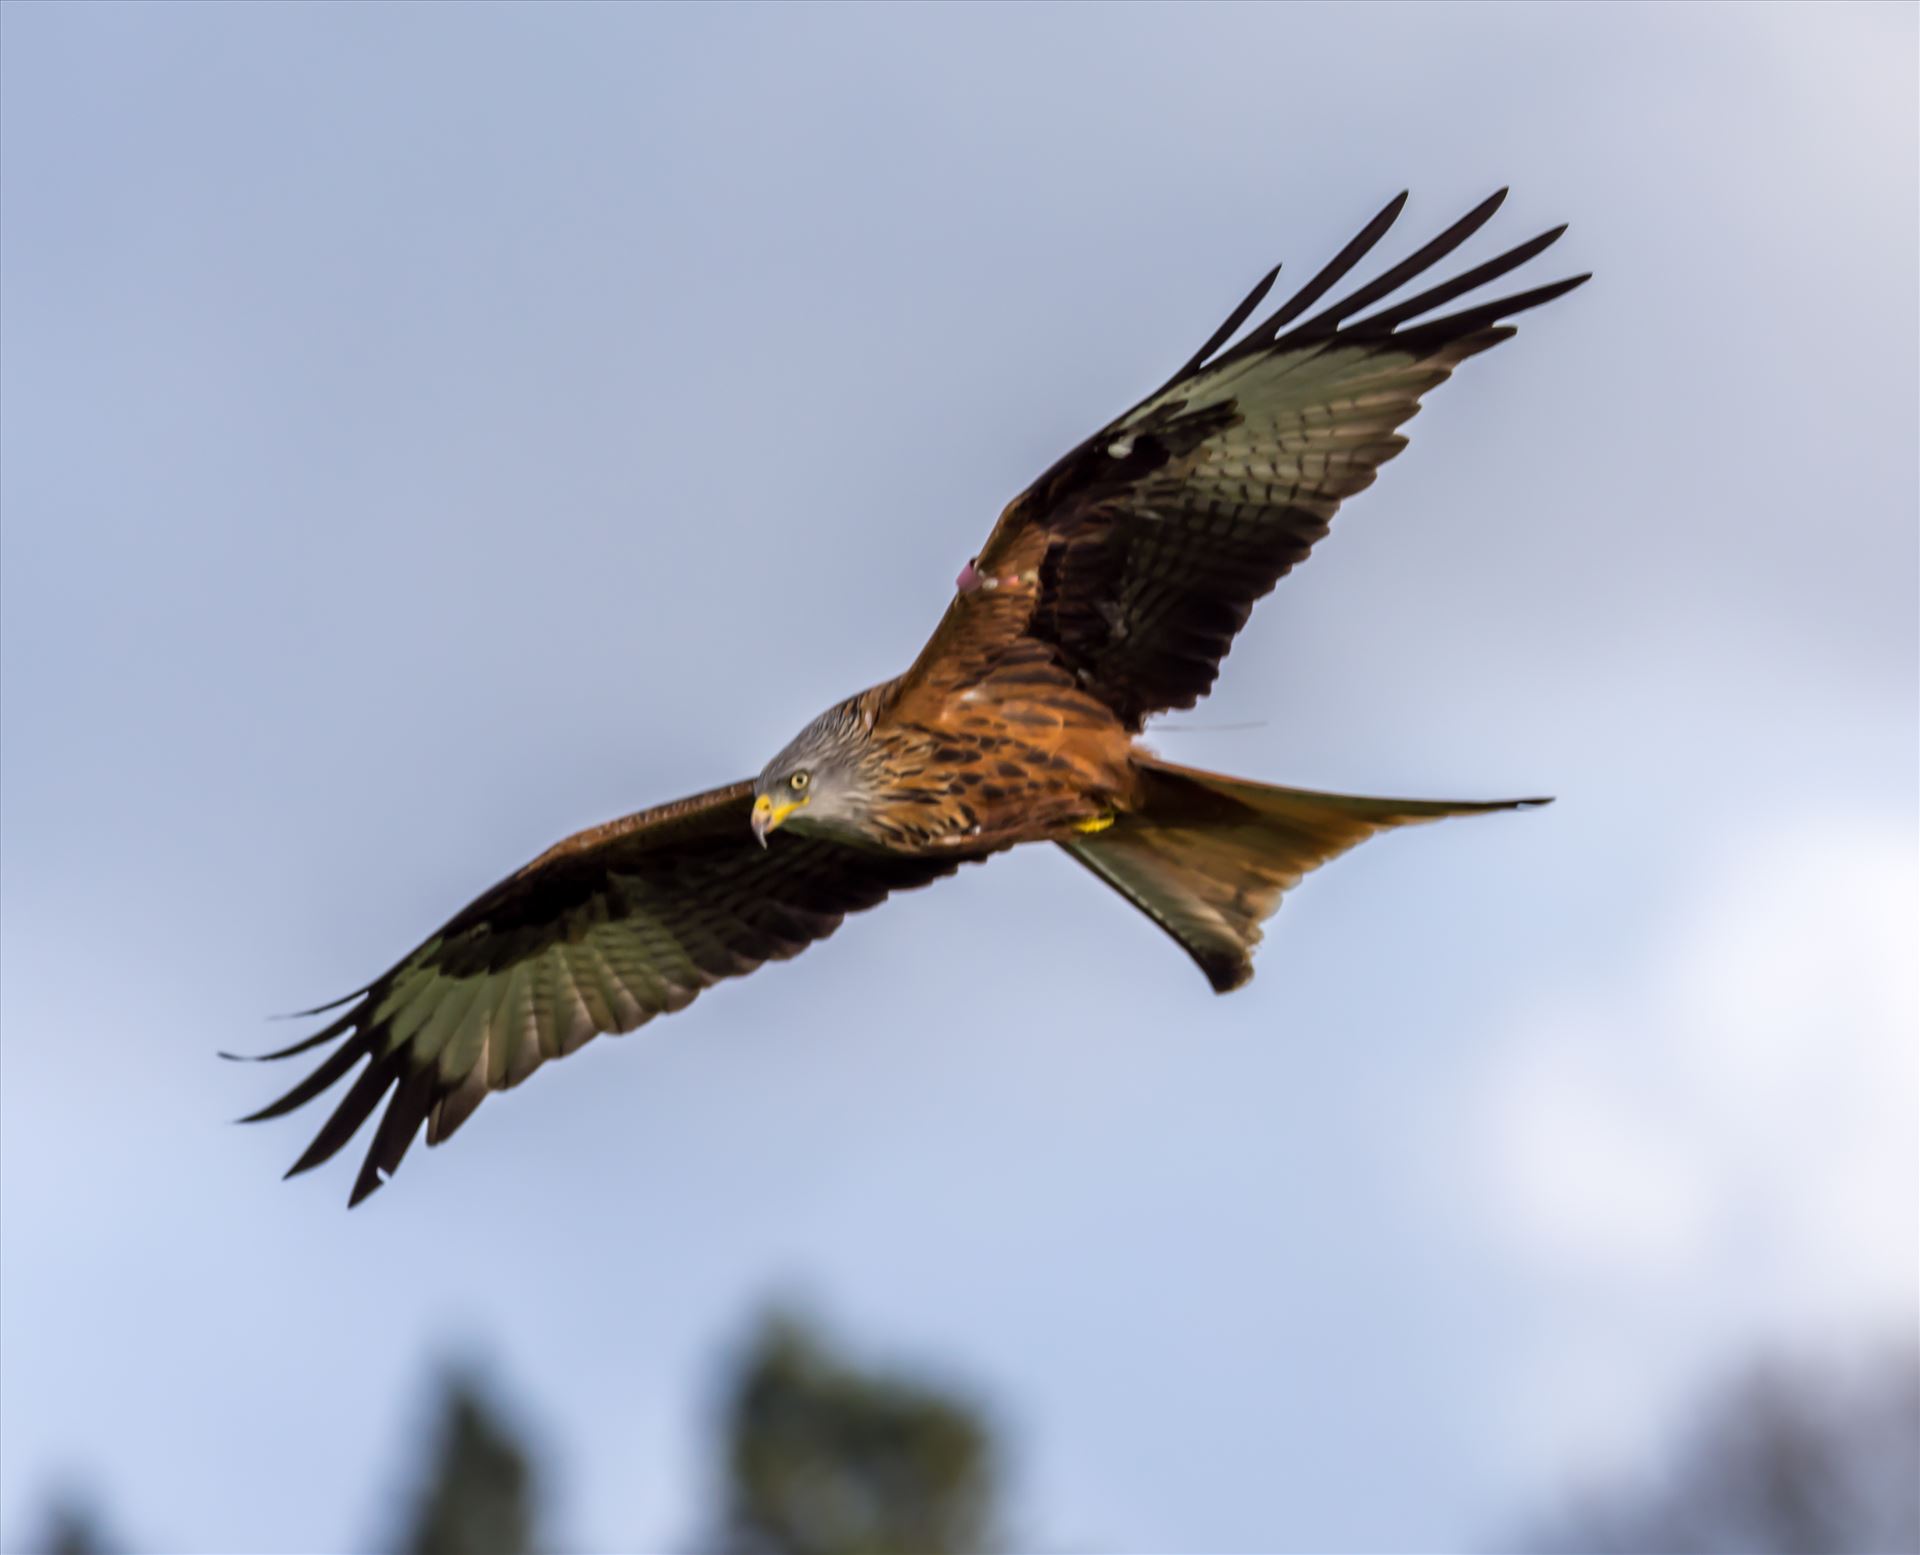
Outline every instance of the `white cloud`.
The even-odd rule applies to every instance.
[[[1613,982],[1568,994],[1517,1019],[1475,1081],[1482,1203],[1494,1257],[1547,1292],[1506,1377],[1514,1447],[1548,1474],[1630,1462],[1653,1449],[1693,1392],[1726,1365],[1759,1346],[1826,1349],[1890,1331],[1911,1332],[1920,1303],[1920,998],[1920,906],[1916,900],[1916,836],[1910,821],[1884,824],[1804,818],[1756,833],[1659,926],[1655,950]]]

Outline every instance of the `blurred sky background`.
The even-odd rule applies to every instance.
[[[437,1357],[484,1354],[568,1466],[555,1523],[571,1545],[660,1549],[684,1540],[704,1505],[714,1363],[768,1298],[808,1302],[877,1351],[948,1369],[994,1399],[1016,1455],[1012,1522],[1022,1543],[1107,1549],[1440,1549],[1486,1542],[1571,1484],[1656,1458],[1700,1388],[1758,1350],[1845,1354],[1916,1325],[1916,678],[1916,9],[1911,6],[1204,9],[49,6],[0,10],[0,638],[4,725],[0,868],[0,1543],[16,1548],[52,1486],[97,1485],[115,1523],[181,1550],[317,1551],[367,1542],[366,1486],[390,1483]],[[350,1165],[279,1183],[318,1119],[232,1129],[290,1077],[213,1057],[289,1038],[260,1017],[356,988],[478,890],[576,827],[752,772],[822,705],[905,665],[1002,504],[1069,445],[1166,376],[1275,258],[1297,285],[1405,185],[1397,258],[1504,182],[1515,194],[1452,269],[1565,220],[1573,231],[1518,284],[1597,273],[1430,399],[1405,453],[1254,618],[1209,701],[1154,736],[1173,760],[1304,786],[1435,797],[1557,793],[1550,811],[1433,827],[1376,843],[1307,882],[1274,921],[1251,988],[1221,1000],[1150,924],[1051,850],[1028,850],[850,923],[832,943],[542,1074],[349,1216]]]

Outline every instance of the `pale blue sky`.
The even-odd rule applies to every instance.
[[[555,1514],[571,1546],[660,1548],[688,1534],[702,1500],[713,1364],[770,1295],[809,1299],[870,1353],[935,1364],[992,1396],[1019,1449],[1014,1521],[1024,1540],[1105,1549],[1450,1549],[1492,1539],[1582,1476],[1653,1453],[1695,1387],[1759,1344],[1838,1347],[1915,1323],[1916,612],[1916,14],[1912,7],[1323,9],[51,7],[0,10],[0,929],[0,1544],[14,1549],[55,1483],[98,1484],[125,1531],[187,1550],[315,1551],[365,1546],[437,1356],[484,1351],[568,1466]],[[540,1075],[349,1217],[345,1168],[279,1184],[308,1124],[229,1129],[283,1077],[212,1059],[276,1035],[259,1017],[354,988],[477,890],[575,827],[752,771],[822,704],[905,663],[1001,504],[1067,446],[1164,377],[1275,258],[1303,279],[1401,186],[1414,190],[1395,257],[1505,182],[1516,192],[1469,258],[1570,220],[1535,279],[1598,274],[1433,398],[1406,453],[1257,615],[1208,703],[1158,736],[1176,759],[1300,785],[1405,794],[1558,793],[1553,809],[1390,838],[1311,880],[1275,922],[1251,988],[1221,1000],[1152,928],[1058,857],[1018,854],[850,924],[832,944]]]

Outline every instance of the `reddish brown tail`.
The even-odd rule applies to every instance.
[[[1382,830],[1452,816],[1521,808],[1547,803],[1542,799],[1477,802],[1423,801],[1352,797],[1266,785],[1175,767],[1142,755],[1139,760],[1145,802],[1106,829],[1060,845],[1155,921],[1188,952],[1218,992],[1231,991],[1252,977],[1252,952],[1283,893],[1314,869]]]

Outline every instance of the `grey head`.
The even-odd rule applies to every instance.
[[[868,769],[871,754],[871,724],[862,704],[864,693],[835,705],[808,724],[763,770],[755,782],[752,828],[764,848],[769,833],[786,826],[801,834],[840,835],[852,840],[862,839],[875,794]]]

